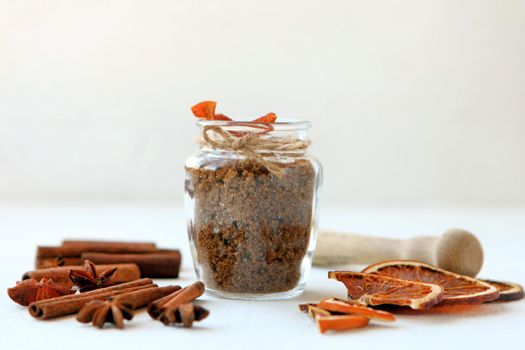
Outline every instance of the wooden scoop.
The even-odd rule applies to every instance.
[[[483,262],[483,250],[480,242],[474,234],[461,229],[450,229],[440,236],[433,237],[429,236],[416,237],[409,239],[393,239],[327,231],[320,230],[317,239],[317,246],[314,254],[313,263],[318,266],[329,266],[351,264],[369,264],[387,260],[398,260],[405,259],[422,261],[459,274],[475,277],[481,269]]]

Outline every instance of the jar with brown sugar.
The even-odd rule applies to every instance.
[[[298,121],[269,123],[202,120],[197,123],[200,128],[200,149],[186,161],[185,202],[188,214],[188,232],[196,273],[212,294],[228,298],[245,299],[275,299],[292,297],[303,291],[311,266],[311,260],[315,244],[317,216],[317,195],[321,177],[321,165],[307,152],[310,142],[307,136],[310,122]]]

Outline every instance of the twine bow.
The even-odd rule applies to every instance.
[[[282,137],[264,138],[262,133],[249,132],[237,137],[220,127],[215,125],[205,125],[202,131],[202,143],[216,149],[238,152],[244,155],[247,159],[251,159],[255,160],[265,167],[269,172],[276,176],[281,177],[284,173],[284,169],[276,163],[267,160],[266,157],[276,156],[276,154],[283,152],[294,152],[306,150],[311,142],[291,137]],[[291,153],[286,156],[298,156]],[[215,137],[210,136],[210,132],[214,133]]]

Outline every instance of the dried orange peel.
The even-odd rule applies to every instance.
[[[209,120],[216,120],[231,121],[232,119],[222,114],[216,114],[215,111],[217,103],[214,101],[204,101],[195,105],[191,108],[192,112],[197,118]]]
[[[522,286],[518,284],[510,282],[506,282],[490,280],[482,280],[482,281],[491,285],[497,288],[499,293],[499,297],[494,301],[513,301],[521,299],[525,296],[525,294]]]
[[[318,305],[317,303],[317,308],[325,310],[331,312],[336,312],[346,314],[350,314],[358,316],[366,317],[370,319],[374,319],[384,321],[395,321],[394,315],[388,312],[375,309],[354,303],[344,300],[336,298],[328,298],[322,300]]]
[[[350,315],[336,315],[334,316],[319,316],[315,319],[320,332],[323,333],[332,330],[336,331],[347,330],[365,327],[369,324],[369,319],[366,317]]]
[[[277,117],[278,116],[274,113],[269,113],[261,117],[255,119],[253,122],[262,123],[273,123],[276,121]]]
[[[437,285],[443,288],[443,297],[439,305],[468,304],[477,304],[492,301],[498,299],[499,295],[498,288],[490,284],[474,278],[458,274],[424,263],[418,261],[400,260],[394,261],[386,261],[370,265],[361,272],[366,273],[409,281],[428,283]]]
[[[195,117],[210,121],[229,121],[234,122],[237,127],[242,126],[261,130],[259,131],[253,132],[257,134],[264,134],[273,130],[273,126],[271,124],[276,121],[277,117],[276,113],[268,113],[265,115],[248,122],[241,122],[232,120],[231,118],[223,114],[217,114],[216,111],[217,102],[209,100],[198,103],[191,108],[191,110]],[[249,132],[242,131],[227,130],[230,134],[237,137],[241,137],[247,134]]]
[[[315,319],[318,316],[329,316],[332,314],[328,311],[322,309],[317,306],[317,304],[310,303],[308,304],[303,304],[299,305],[299,309],[303,312],[307,312],[309,316]]]
[[[372,274],[343,271],[330,271],[328,276],[345,284],[348,290],[348,294],[349,298],[371,306],[387,304],[391,305],[406,306],[416,310],[424,310],[429,309],[437,304],[442,300],[443,294],[443,290],[440,286],[433,284],[409,281],[405,280]]]
[[[336,298],[327,298],[316,304],[312,303],[299,305],[299,309],[303,312],[308,313],[315,321],[321,333],[331,330],[338,331],[366,327],[371,319],[385,321],[395,321],[395,316],[385,311],[375,310],[365,306]]]
[[[196,104],[191,109],[194,116],[200,119],[211,120],[228,121],[232,121],[231,118],[223,114],[218,114],[214,111],[216,111],[217,101],[206,100]],[[268,113],[261,117],[255,119],[250,123],[274,123],[278,116],[274,113]]]

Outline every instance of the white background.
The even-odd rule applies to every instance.
[[[414,204],[525,205],[525,160],[524,156],[525,102],[525,1],[461,0],[362,1],[344,0],[316,1],[299,0],[277,1],[198,1],[192,0],[162,1],[16,1],[0,0],[0,197],[7,199],[128,199],[181,202],[184,160],[195,148],[196,128],[189,107],[204,99],[217,99],[220,111],[239,117],[259,116],[271,110],[281,116],[311,120],[313,151],[326,167],[323,202],[349,204],[386,204],[402,202]]]
[[[241,117],[258,116],[272,111],[283,117],[311,120],[313,151],[325,166],[320,226],[331,229],[397,237],[440,233],[451,227],[464,227],[479,236],[485,249],[485,264],[480,276],[523,283],[525,215],[525,1],[462,0],[360,1],[353,0],[179,1],[70,1],[0,0],[0,287],[11,287],[24,271],[32,268],[36,244],[57,244],[63,238],[152,240],[165,247],[183,249],[182,278],[158,283],[191,283],[195,278],[190,260],[182,208],[183,162],[194,149],[197,132],[189,107],[204,98],[218,100],[220,112]],[[114,329],[95,330],[68,317],[46,322],[36,321],[4,295],[0,300],[0,348],[7,349],[171,347],[185,349],[305,348],[320,349],[420,349],[509,347],[521,344],[525,302],[485,305],[456,314],[400,315],[395,324],[351,332],[321,336],[311,321],[295,309],[298,303],[345,295],[343,286],[327,279],[325,269],[315,268],[303,297],[279,302],[243,302],[203,297],[212,315],[193,330],[175,329],[156,324],[143,312],[121,332]]]

